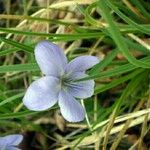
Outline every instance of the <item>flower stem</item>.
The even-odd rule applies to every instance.
[[[85,100],[81,99],[81,103],[83,107],[85,110],[85,116],[87,124],[90,130],[91,132],[92,130],[92,125],[90,123],[86,110],[84,103],[84,101]]]

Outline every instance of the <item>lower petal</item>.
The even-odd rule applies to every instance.
[[[83,107],[81,105],[73,96],[68,93],[64,91],[61,91],[59,94],[59,101],[58,101],[60,108],[60,112],[61,110],[62,115],[67,121],[72,122],[79,122],[83,120],[84,120],[85,116],[85,111]]]
[[[75,97],[84,99],[85,98],[91,97],[94,93],[94,84],[95,86],[94,80],[85,80],[87,81],[74,82],[70,82],[72,83],[68,84],[68,88],[67,88],[69,93]],[[75,72],[77,73],[72,74],[70,78],[73,80],[74,78],[74,80],[82,78],[89,76],[85,74],[80,72]]]
[[[23,136],[18,134],[13,134],[15,135],[8,135],[4,137],[0,137],[0,145],[5,145],[7,148],[7,145],[11,145],[16,146],[21,143],[22,139],[23,141]]]
[[[59,85],[59,80],[57,78],[49,76],[45,77],[43,77],[32,83],[27,90],[27,91],[23,99],[23,102],[26,107],[31,110],[38,111],[46,110],[47,109],[51,107],[57,102],[58,98],[58,93],[60,88]]]

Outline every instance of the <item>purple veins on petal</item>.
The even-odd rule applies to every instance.
[[[72,82],[69,84],[67,89],[68,93],[69,93],[75,97],[78,98],[82,98],[82,99],[90,97],[94,94],[94,87],[95,83],[94,80],[86,80],[88,81],[73,82]],[[75,80],[76,79],[78,79],[83,78],[89,76],[84,73],[78,72],[76,72],[70,77]]]
[[[78,101],[70,94],[65,91],[61,91],[59,94],[59,98],[58,102],[60,107],[60,110],[62,115],[67,121],[72,122],[79,122],[83,120],[84,120],[85,116],[85,111],[84,109]]]

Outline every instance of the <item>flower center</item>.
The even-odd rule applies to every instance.
[[[65,90],[66,88],[67,90],[67,87],[71,81],[71,80],[67,74],[64,75],[63,74],[60,78],[60,81],[61,89]]]

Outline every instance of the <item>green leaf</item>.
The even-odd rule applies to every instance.
[[[0,36],[0,40],[15,47],[19,48],[24,51],[26,52],[33,53],[33,48],[29,46],[19,43],[15,41],[12,41],[12,40],[1,37]]]
[[[32,111],[26,110],[28,111],[24,111],[15,113],[11,113],[1,114],[0,116],[0,120],[3,119],[11,119],[16,118],[25,117],[37,114],[37,113],[41,113],[39,112]]]
[[[16,72],[31,71],[39,71],[39,69],[37,65],[38,64],[33,63],[31,64],[22,64],[12,65],[8,65],[0,66],[0,73],[12,72]]]
[[[0,32],[1,31],[8,33],[18,34],[22,35],[33,36],[37,36],[46,37],[44,38],[49,37],[49,39],[53,40],[54,41],[65,40],[63,41],[68,40],[66,41],[71,40],[82,39],[97,38],[102,36],[104,34],[101,32],[83,33],[81,33],[77,34],[79,33],[65,34],[61,34],[47,33],[33,32],[21,31],[12,29],[0,28]],[[33,49],[33,48],[30,47],[11,40],[0,37],[0,40],[12,45],[16,46],[14,47],[25,48],[25,50],[31,50],[32,53]]]
[[[124,39],[119,30],[115,24],[113,20],[111,14],[110,16],[110,12],[106,4],[106,1],[109,2],[106,0],[107,1],[103,0],[99,0],[98,5],[98,6],[101,11],[101,13],[105,20],[107,21],[108,25],[107,29],[111,35],[112,38],[118,47],[118,48],[130,63],[138,67],[146,68],[150,68],[150,65],[149,64],[142,61],[137,60],[134,56],[131,55],[126,44],[125,43]]]
[[[108,64],[109,65],[116,56],[118,52],[118,50],[116,49],[112,50],[102,61],[100,59],[100,63],[99,63],[92,68],[89,72],[90,75],[93,75],[105,68]]]
[[[144,28],[143,25],[138,24],[133,21],[128,17],[121,12],[116,6],[111,3],[111,1],[107,0],[106,1],[108,6],[119,16],[126,22],[132,26],[133,27],[137,29],[143,33],[148,34],[146,35],[150,35],[150,29],[148,28]]]
[[[2,106],[17,99],[22,97],[24,94],[25,93],[20,93],[18,94],[13,96],[6,99],[1,102],[0,101],[0,106]]]
[[[115,80],[114,80],[111,82],[103,86],[100,86],[96,87],[94,95],[95,94],[97,94],[105,91],[117,86],[118,85],[123,83],[129,80],[130,79],[134,78],[135,76],[144,71],[146,70],[142,69],[136,69],[136,70],[129,74],[128,74],[125,76],[118,78]]]
[[[138,68],[138,67],[132,64],[128,63],[129,64],[121,65],[120,65],[110,70],[105,71],[98,73],[95,75],[91,75],[91,76],[76,80],[75,82],[76,82],[92,79],[102,79],[115,76],[117,75],[118,76],[124,73],[126,73],[135,69]],[[140,60],[147,63],[150,63],[150,57],[149,56],[142,59]]]

